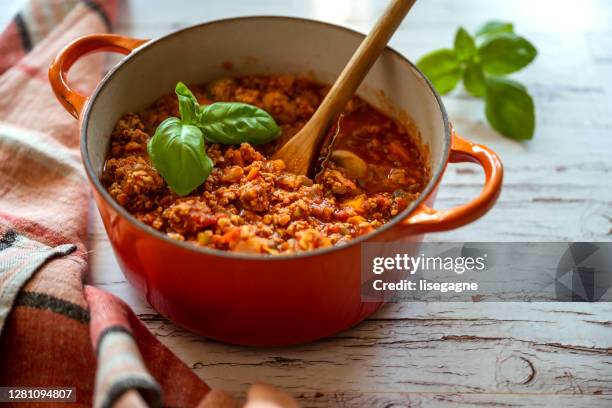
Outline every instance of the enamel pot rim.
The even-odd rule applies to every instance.
[[[300,24],[310,24],[342,31],[360,39],[366,38],[364,34],[348,28],[326,22],[310,19],[294,17],[262,15],[221,19],[195,25],[176,31],[145,43],[137,48],[123,59],[108,72],[88,99],[81,120],[81,140],[80,144],[82,157],[87,175],[96,191],[113,210],[143,232],[178,248],[209,256],[267,262],[277,262],[324,255],[340,251],[372,239],[386,231],[395,227],[406,228],[407,235],[411,235],[408,227],[398,225],[434,192],[443,174],[449,158],[451,139],[451,129],[446,111],[440,96],[426,77],[416,66],[400,53],[387,45],[386,51],[391,52],[393,57],[397,58],[424,83],[436,100],[444,125],[443,158],[437,167],[432,172],[432,177],[418,199],[411,203],[408,207],[385,224],[369,233],[340,244],[298,253],[274,255],[270,256],[226,251],[198,246],[170,238],[163,233],[139,221],[113,199],[102,184],[89,158],[87,130],[92,112],[96,107],[97,96],[115,76],[120,74],[123,67],[134,62],[134,57],[142,53],[146,53],[157,45],[191,30],[197,30],[203,27],[229,23],[245,20],[260,20],[264,22],[272,20],[281,20],[290,21]]]

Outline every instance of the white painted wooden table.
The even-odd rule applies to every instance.
[[[284,388],[307,406],[491,406],[612,406],[612,304],[510,303],[463,304],[394,304],[353,329],[325,340],[290,348],[253,349],[220,344],[191,334],[164,320],[135,293],[120,273],[95,209],[92,204],[90,236],[91,256],[90,282],[125,299],[155,335],[212,386],[243,394],[248,384],[260,380]],[[414,60],[430,49],[451,45],[456,26],[463,25],[471,31],[488,18],[515,21],[516,29],[535,43],[541,53],[533,65],[517,76],[529,86],[537,104],[537,132],[532,142],[520,143],[502,138],[486,126],[481,101],[473,100],[461,89],[443,99],[457,130],[469,139],[489,145],[502,155],[506,168],[505,187],[496,207],[482,220],[453,232],[428,236],[429,241],[609,241],[612,237],[612,4],[608,1],[554,1],[420,0],[390,44]],[[116,32],[142,37],[156,37],[179,28],[204,21],[241,15],[272,14],[317,18],[366,32],[386,2],[375,0],[172,1],[152,0],[129,0],[123,3]],[[478,194],[483,178],[475,166],[449,167],[436,205],[447,207],[461,203]]]

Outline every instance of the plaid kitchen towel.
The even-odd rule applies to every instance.
[[[0,36],[0,387],[76,387],[76,406],[110,407],[115,406],[135,407],[158,406],[217,408],[231,408],[243,405],[222,390],[212,390],[150,333],[124,302],[104,291],[82,284],[87,268],[86,231],[89,194],[79,157],[78,125],[55,98],[47,81],[47,69],[53,57],[70,41],[82,35],[109,30],[117,8],[116,0],[30,0]],[[103,56],[93,55],[80,62],[71,70],[70,79],[73,86],[85,93],[96,85],[102,76]],[[254,385],[248,390],[246,406],[297,407],[295,400],[267,385]]]
[[[196,406],[208,391],[208,387],[147,331],[125,304],[112,296],[82,283],[87,266],[86,232],[89,195],[79,159],[77,122],[66,113],[53,95],[47,80],[47,71],[50,61],[61,48],[77,37],[90,33],[107,31],[117,6],[116,1],[32,0],[26,4],[0,37],[0,385],[20,387],[75,387],[77,405],[107,407],[126,398],[131,406]],[[102,76],[103,57],[99,55],[84,59],[71,73],[71,83],[85,92],[92,89]]]

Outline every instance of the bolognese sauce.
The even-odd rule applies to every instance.
[[[141,113],[128,113],[121,117],[112,132],[109,152],[102,175],[103,183],[112,197],[137,219],[172,238],[201,246],[224,250],[266,254],[294,253],[342,243],[371,231],[387,222],[417,199],[429,180],[428,170],[416,136],[399,123],[381,113],[355,95],[346,106],[329,158],[323,162],[321,171],[313,178],[288,173],[282,161],[268,159],[275,149],[299,131],[316,110],[329,88],[304,77],[284,75],[225,78],[192,88],[200,104],[227,101],[248,103],[266,110],[281,127],[281,136],[273,142],[255,147],[245,143],[235,146],[207,144],[207,153],[214,163],[214,168],[204,184],[185,197],[180,197],[170,189],[152,165],[147,153],[147,142],[164,119],[178,114],[178,102],[173,95],[165,95]]]

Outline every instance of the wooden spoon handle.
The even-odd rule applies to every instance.
[[[273,155],[274,159],[284,160],[287,171],[297,174],[306,175],[311,171],[314,165],[327,130],[332,120],[340,114],[370,69],[382,52],[391,37],[416,0],[391,0],[390,4],[379,19],[353,55],[328,93],[314,114],[299,132]]]
[[[323,133],[333,118],[340,114],[360,84],[387,44],[389,40],[408,12],[417,0],[392,0],[384,13],[357,49],[311,119],[313,126]]]

